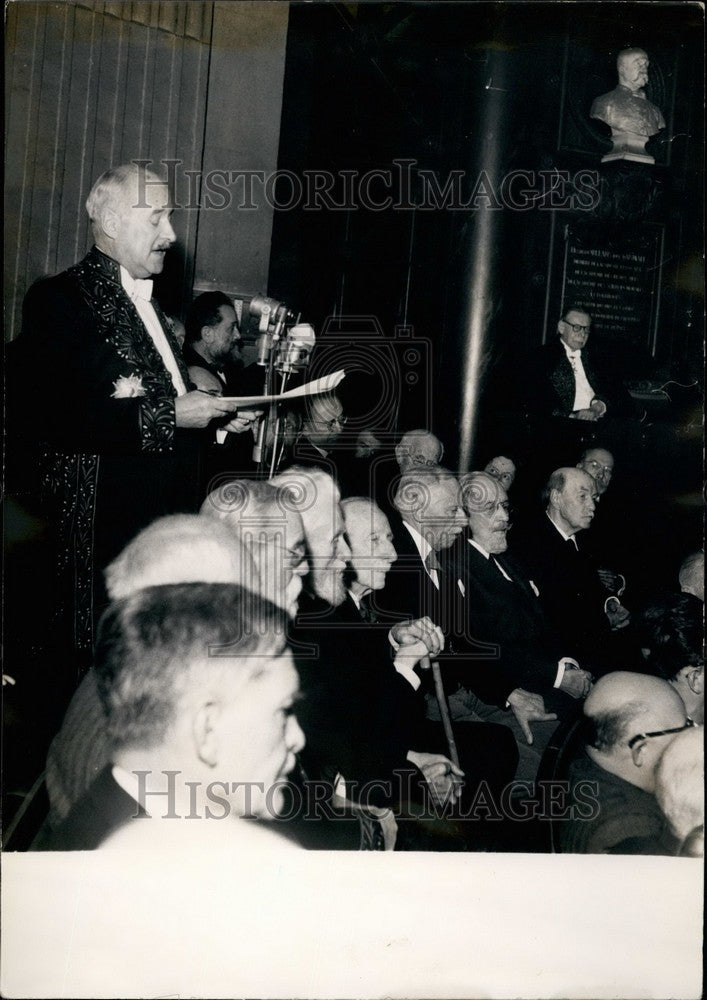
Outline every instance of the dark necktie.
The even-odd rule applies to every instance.
[[[370,623],[375,623],[379,620],[377,614],[371,606],[371,594],[366,594],[360,599],[359,609],[360,615],[363,621]]]

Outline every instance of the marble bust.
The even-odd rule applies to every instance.
[[[649,137],[666,127],[662,112],[646,98],[644,88],[648,81],[649,58],[643,49],[632,48],[621,51],[617,59],[619,83],[615,89],[595,99],[590,110],[591,117],[604,121],[612,128],[613,149],[602,158],[602,162],[618,159],[634,160],[639,162],[654,163],[654,158],[645,152],[645,145]]]

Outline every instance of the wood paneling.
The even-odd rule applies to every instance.
[[[39,276],[59,271],[76,261],[90,245],[90,233],[83,205],[94,179],[109,166],[135,158],[182,160],[183,169],[201,170],[209,75],[213,3],[11,3],[7,10],[6,53],[5,274],[6,336],[14,336],[19,329],[22,298],[28,286]],[[197,225],[196,212],[176,213],[175,226],[180,242],[179,273],[172,277],[188,292],[191,288]]]

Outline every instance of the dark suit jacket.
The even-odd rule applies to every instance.
[[[574,802],[581,804],[573,818],[562,822],[560,828],[560,841],[564,853],[593,853],[671,855],[676,853],[677,846],[654,796],[602,769],[583,752],[569,767],[569,776]]]
[[[394,770],[412,770],[406,759],[408,749],[425,749],[416,744],[424,715],[424,701],[392,665],[392,648],[387,639],[388,627],[365,623],[350,596],[340,608],[332,608],[304,593],[300,600],[300,608],[292,640],[304,698],[297,706],[297,715],[308,742],[299,757],[309,778],[332,778],[339,772],[346,778],[349,796],[356,801],[365,782],[392,780]]]
[[[613,638],[604,610],[604,604],[608,594],[601,585],[597,575],[594,561],[583,551],[581,532],[577,536],[578,550],[571,540],[565,541],[545,513],[525,529],[524,533],[517,541],[517,552],[529,575],[539,588],[542,607],[549,628],[562,647],[564,654],[575,657],[583,668],[599,674],[610,667]]]
[[[451,694],[460,685],[472,690],[483,702],[505,706],[508,694],[518,685],[513,675],[495,658],[495,648],[469,635],[467,603],[458,586],[459,572],[442,553],[439,557],[442,568],[438,576],[439,590],[432,583],[413,540],[399,515],[391,514],[390,521],[398,559],[388,574],[384,590],[375,595],[375,605],[384,619],[389,621],[411,619],[428,616],[444,631],[446,643],[444,653],[438,658],[447,693]],[[429,691],[431,683],[427,672],[424,677]],[[492,657],[494,670],[485,669]]]
[[[72,808],[66,818],[48,838],[42,849],[54,851],[94,850],[111,834],[134,818],[144,818],[146,814],[143,808],[115,782],[110,764],[99,775],[85,794]]]
[[[454,574],[463,581],[466,593],[464,604],[466,635],[456,640],[459,646],[464,638],[470,651],[479,645],[479,654],[483,656],[482,644],[488,644],[488,655],[479,660],[475,670],[498,675],[498,686],[495,692],[497,702],[517,687],[536,692],[550,699],[553,707],[547,710],[569,708],[564,703],[566,696],[553,687],[557,672],[557,664],[563,653],[560,643],[547,628],[540,601],[524,571],[507,552],[487,559],[463,535],[449,552],[446,560]],[[512,579],[507,581],[492,560],[496,560]]]
[[[530,410],[557,416],[569,416],[573,410],[575,394],[575,382],[573,370],[561,341],[557,336],[552,342],[544,346],[538,357],[536,371],[528,381],[528,406]],[[582,363],[588,380],[596,396],[607,405],[607,416],[628,416],[634,409],[629,395],[612,373],[608,365],[601,362],[589,346],[582,350]]]

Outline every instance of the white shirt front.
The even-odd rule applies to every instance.
[[[566,343],[561,340],[563,346],[571,366],[573,370],[575,382],[575,397],[572,409],[575,410],[588,409],[592,401],[595,397],[595,393],[588,380],[583,364],[581,354],[581,350],[571,350]]]
[[[187,390],[176,360],[154,308],[151,303],[152,279],[134,279],[121,264],[120,269],[121,283],[124,290],[133,303],[165,366],[170,375],[175,389],[178,396],[185,395]]]

